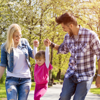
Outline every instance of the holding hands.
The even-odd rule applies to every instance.
[[[46,46],[50,46],[51,42],[49,39],[45,39],[44,42],[45,47]],[[38,40],[34,40],[33,43],[34,46],[37,47],[39,46],[39,41]]]
[[[45,47],[46,46],[50,46],[51,42],[49,39],[45,39],[44,42]]]

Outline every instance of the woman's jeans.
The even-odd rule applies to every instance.
[[[6,86],[7,100],[17,100],[17,96],[18,98],[18,100],[27,100],[28,96],[31,86],[31,78],[19,78],[11,77],[7,77],[6,80],[5,86],[6,84]]]
[[[87,81],[77,82],[76,81],[74,77],[70,77],[72,78],[64,78],[64,81],[62,91],[60,95],[60,99],[58,100],[71,100],[71,96],[74,94],[73,100],[85,100],[85,97],[89,90],[91,86],[93,79],[92,77],[92,79]]]

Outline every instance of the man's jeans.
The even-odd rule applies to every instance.
[[[91,86],[93,79],[93,78],[90,80],[81,82],[77,82],[74,77],[70,77],[72,78],[64,78],[63,86],[62,91],[60,95],[60,99],[58,100],[70,100],[72,95],[74,94],[73,100],[85,100],[85,97],[89,90]]]
[[[7,100],[17,100],[17,96],[18,96],[18,100],[27,100],[28,96],[31,86],[31,79],[29,78],[21,78],[10,77],[6,78],[6,83],[5,84],[6,86]]]

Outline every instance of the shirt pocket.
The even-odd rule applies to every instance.
[[[74,46],[73,44],[71,44],[67,45],[68,48],[70,53],[73,54],[74,52],[75,47]]]
[[[88,50],[90,50],[90,46],[89,43],[81,43],[79,47],[80,51],[80,53],[87,53]]]

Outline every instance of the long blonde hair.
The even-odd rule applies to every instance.
[[[17,31],[21,31],[21,29],[19,25],[17,24],[11,24],[8,29],[7,34],[7,40],[5,46],[6,51],[10,54],[10,52],[12,49],[12,47],[14,47],[13,34]]]

